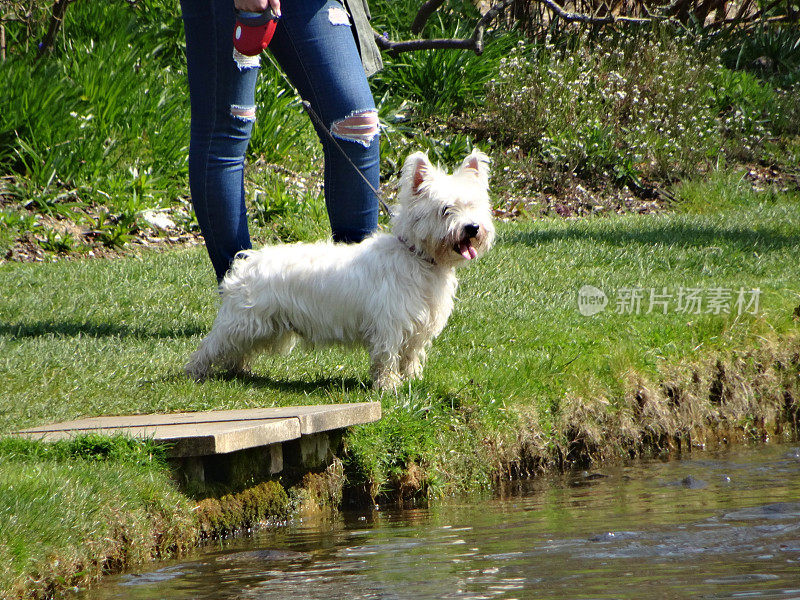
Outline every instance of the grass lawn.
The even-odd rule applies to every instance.
[[[617,395],[627,372],[655,375],[662,366],[703,356],[716,350],[739,347],[796,329],[791,312],[800,302],[800,207],[797,195],[756,194],[742,185],[730,187],[726,205],[718,212],[696,211],[692,201],[706,197],[714,182],[705,187],[692,186],[689,197],[675,213],[643,217],[629,216],[575,220],[552,219],[500,224],[497,247],[482,260],[461,270],[456,310],[442,336],[434,343],[424,379],[383,398],[389,407],[417,402],[515,406],[532,404],[552,414],[566,395]],[[83,416],[379,399],[370,388],[366,353],[334,349],[260,358],[248,379],[216,379],[197,385],[182,375],[182,365],[209,328],[216,312],[217,295],[204,251],[198,248],[110,261],[92,260],[0,265],[5,291],[0,301],[0,375],[4,383],[0,403],[0,433],[40,423]],[[610,302],[602,313],[587,317],[578,312],[577,292],[586,283],[604,290]],[[678,288],[698,288],[705,304],[678,311]],[[707,313],[715,289],[730,289],[731,297],[719,314]],[[643,289],[639,313],[629,304],[618,306],[624,288]],[[649,313],[650,289],[673,296],[666,308],[660,303]],[[740,289],[749,303],[759,289],[758,307],[735,306]]]
[[[395,484],[412,465],[419,467],[427,491],[486,486],[502,458],[514,460],[522,439],[536,439],[541,447],[560,442],[570,418],[588,406],[612,415],[629,411],[631,389],[653,387],[674,374],[734,353],[766,346],[797,351],[795,308],[800,302],[800,194],[755,193],[735,176],[718,174],[705,183],[687,184],[677,191],[683,199],[672,213],[646,216],[627,215],[573,220],[547,219],[498,224],[498,245],[482,260],[461,270],[457,306],[444,332],[433,346],[423,380],[403,386],[396,394],[371,391],[366,353],[333,349],[258,359],[251,377],[192,383],[182,375],[182,365],[212,324],[217,300],[211,269],[202,248],[110,260],[86,260],[36,264],[0,264],[4,290],[0,303],[0,434],[38,424],[86,416],[336,402],[381,400],[385,416],[380,423],[353,429],[346,439],[345,469],[351,480],[376,490]],[[178,511],[162,509],[151,497],[170,497],[172,506],[186,505],[161,466],[134,461],[16,455],[11,447],[0,444],[0,573],[0,590],[47,570],[47,557],[58,556],[73,538],[62,534],[70,523],[84,521],[79,537],[107,530],[109,504],[119,516],[144,510],[144,523],[179,523]],[[588,284],[605,292],[609,304],[598,314],[584,317],[577,308],[578,290]],[[798,385],[797,362],[778,385]],[[703,303],[698,311],[687,294],[692,288]],[[650,311],[651,289],[660,295]],[[640,305],[626,301],[641,294]]]

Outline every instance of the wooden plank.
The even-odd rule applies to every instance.
[[[98,433],[106,435],[124,434],[170,444],[168,454],[175,457],[198,456],[229,453],[238,450],[284,442],[307,435],[375,421],[381,418],[380,403],[351,403],[322,405],[162,414],[94,417],[30,428],[12,434],[47,441],[53,441],[88,433]]]
[[[191,424],[296,418],[300,421],[302,435],[377,421],[381,416],[381,405],[376,402],[318,405],[213,411],[140,415],[94,417],[30,428],[15,433],[21,434],[73,430],[86,431],[119,428],[151,427],[161,425]]]
[[[223,423],[173,424],[146,425],[131,427],[122,426],[86,429],[69,428],[60,430],[18,432],[23,436],[44,441],[54,441],[68,438],[87,433],[97,433],[105,435],[129,435],[133,437],[146,438],[169,445],[168,456],[178,457],[222,454],[254,447],[263,446],[299,438],[301,434],[298,420],[294,418],[240,421]]]

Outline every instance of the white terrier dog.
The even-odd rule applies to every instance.
[[[185,367],[188,377],[201,381],[213,367],[240,373],[257,352],[289,352],[299,338],[317,346],[334,343],[364,344],[369,351],[374,388],[394,388],[402,379],[420,377],[428,347],[444,327],[452,310],[457,284],[455,268],[482,255],[493,244],[494,232],[488,195],[488,156],[474,150],[451,176],[434,167],[420,151],[406,158],[402,171],[397,214],[392,218],[392,233],[377,233],[358,244],[347,245],[328,242],[268,246],[260,250],[241,252],[221,284],[222,304],[211,331]]]

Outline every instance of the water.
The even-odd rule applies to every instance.
[[[522,599],[562,599],[761,598],[800,599],[800,446],[774,445],[718,454],[696,454],[692,459],[669,462],[652,461],[514,484],[507,497],[441,504],[431,509],[386,510],[344,514],[332,520],[309,520],[216,545],[184,561],[160,565],[161,569],[106,578],[101,587],[77,596],[83,600],[222,599]]]

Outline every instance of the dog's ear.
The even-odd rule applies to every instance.
[[[478,149],[474,149],[464,160],[458,170],[458,174],[465,173],[470,173],[476,176],[484,187],[488,187],[489,169],[490,158]]]
[[[426,154],[422,152],[415,152],[406,158],[402,171],[402,178],[407,186],[408,185],[412,195],[418,194],[421,186],[429,176],[431,172],[432,166]]]

